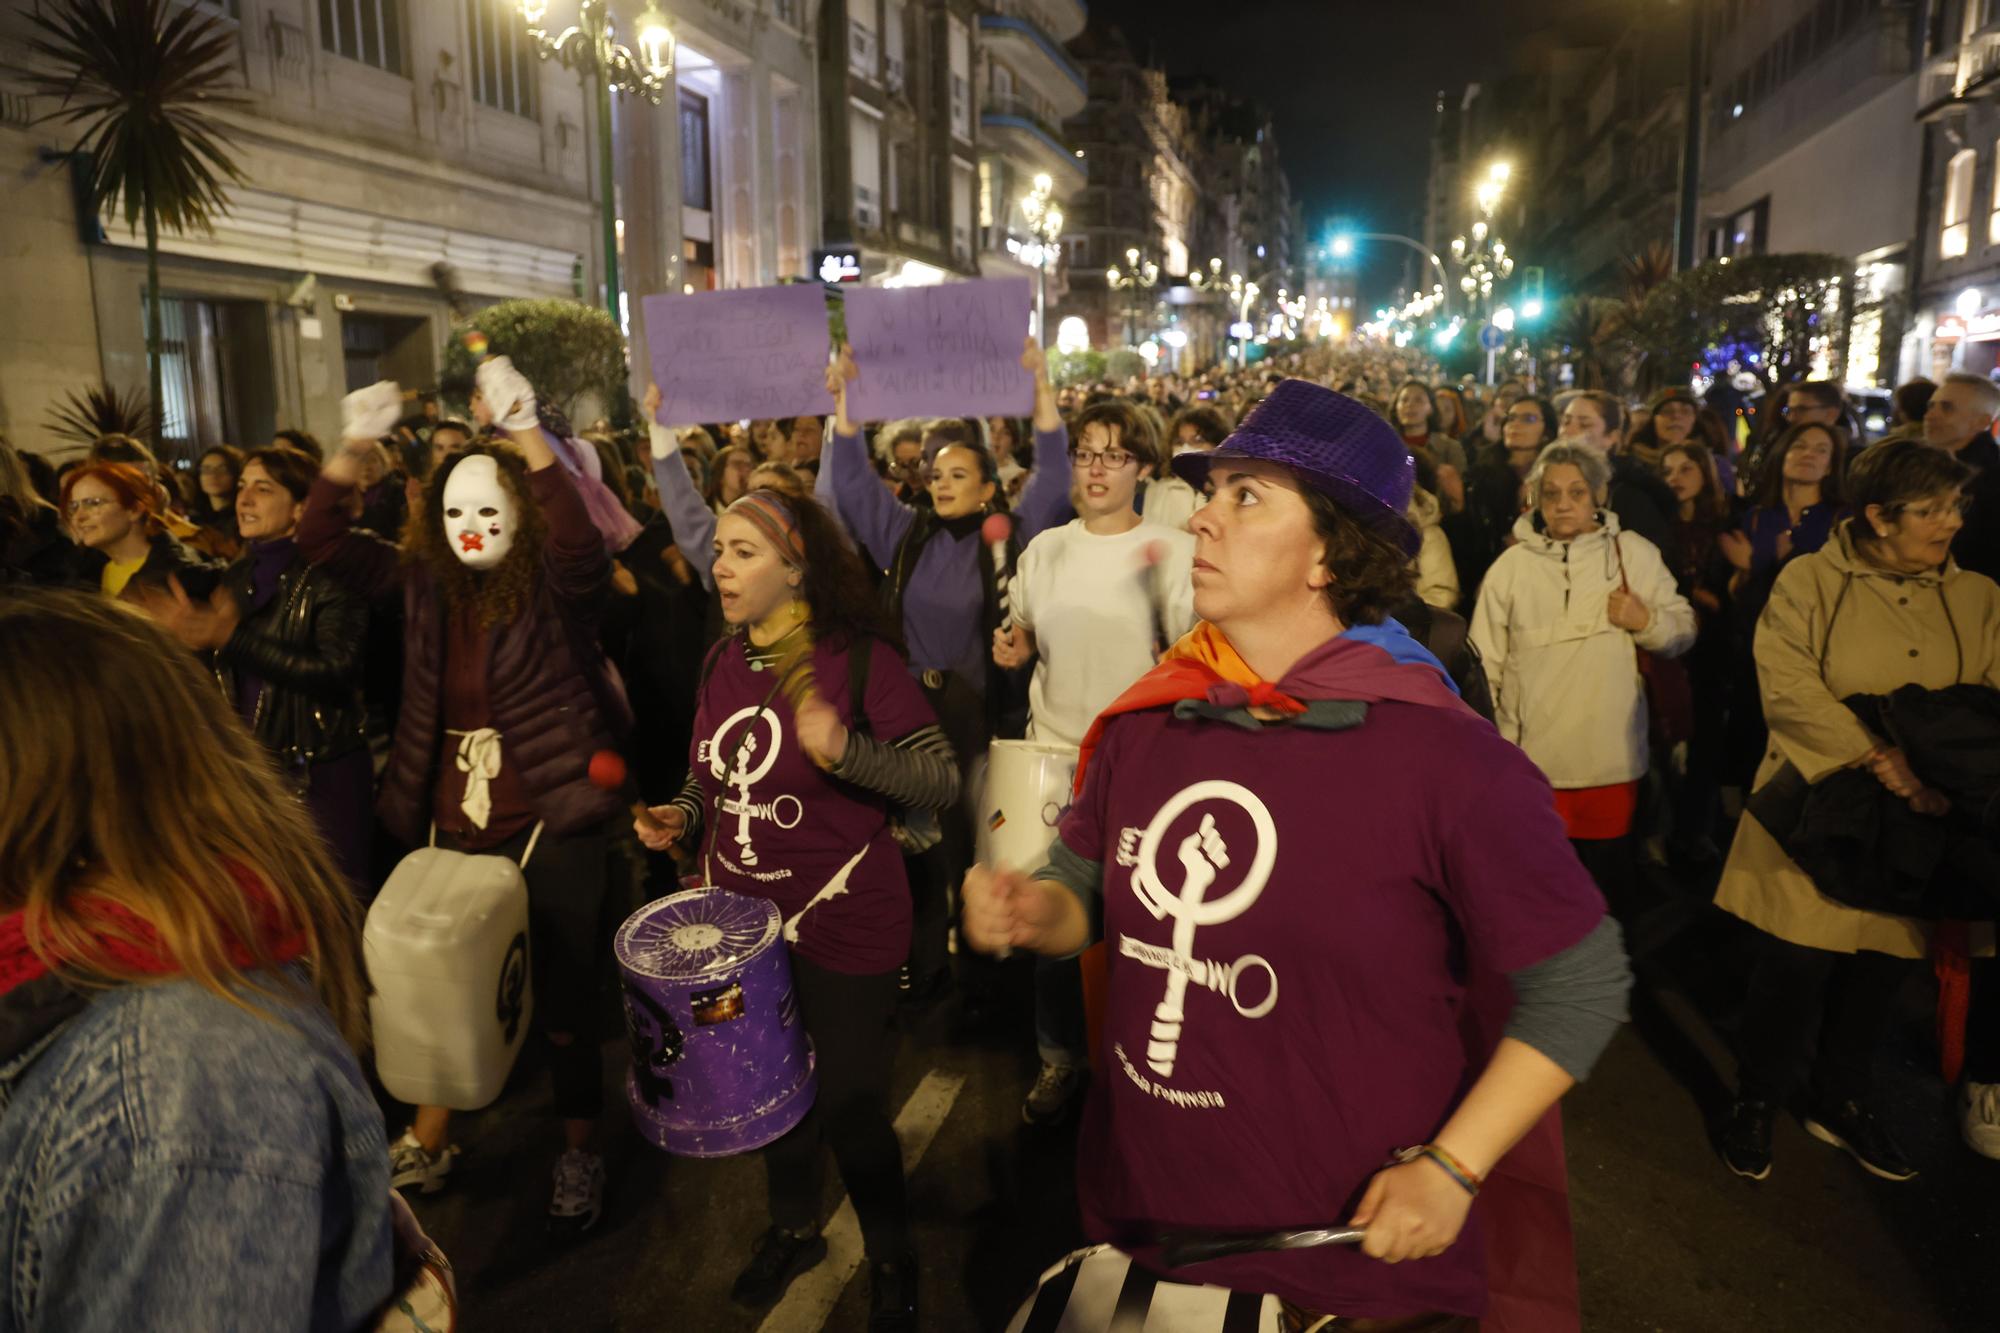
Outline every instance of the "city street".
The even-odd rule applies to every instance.
[[[1734,1076],[1723,1029],[1740,988],[1742,936],[1718,914],[1691,898],[1667,898],[1634,932],[1642,957],[1634,1023],[1618,1036],[1591,1080],[1563,1103],[1585,1330],[1989,1330],[2000,1303],[2000,1165],[1966,1151],[1936,1072],[1902,1064],[1883,1069],[1899,1131],[1922,1175],[1905,1185],[1879,1182],[1787,1120],[1780,1123],[1771,1178],[1755,1185],[1728,1175],[1708,1147],[1703,1122]],[[729,1303],[726,1290],[764,1221],[762,1168],[754,1159],[672,1160],[639,1143],[622,1117],[610,1153],[612,1184],[604,1222],[577,1245],[552,1251],[542,1229],[552,1137],[537,1076],[522,1076],[499,1107],[461,1122],[462,1159],[447,1193],[415,1201],[421,1218],[454,1259],[470,1327],[516,1330],[699,1330],[703,1333],[800,1333],[862,1329],[868,1305],[856,1231],[829,1170],[829,1260],[796,1281],[780,1306],[751,1313]],[[1027,1041],[951,1042],[942,1013],[903,1044],[893,1099],[917,1214],[926,1330],[999,1330],[1044,1267],[1081,1242],[1070,1196],[1074,1128],[1041,1132],[1022,1125],[1018,1104],[1035,1070]],[[1921,1029],[1933,990],[1913,986],[1902,1007],[1902,1022]],[[1027,1032],[1024,990],[1011,1021],[1015,1033]],[[624,1060],[623,1038],[608,1045],[607,1062]],[[1917,1031],[1896,1049],[1921,1049]]]

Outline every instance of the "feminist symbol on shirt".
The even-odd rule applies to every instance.
[[[786,793],[763,805],[752,804],[751,787],[769,773],[776,760],[783,741],[782,723],[770,709],[755,705],[741,709],[726,718],[703,748],[711,774],[736,792],[734,798],[724,796],[717,801],[718,812],[738,816],[735,836],[740,862],[746,866],[756,866],[760,860],[751,839],[751,819],[768,819],[782,829],[795,828],[804,813],[799,798]],[[732,760],[726,765],[722,749],[733,727],[747,719]]]
[[[1193,952],[1196,928],[1231,921],[1257,901],[1269,879],[1278,849],[1274,822],[1264,802],[1246,788],[1230,781],[1212,780],[1195,783],[1169,799],[1153,817],[1140,839],[1131,888],[1155,920],[1174,919],[1171,947],[1164,949],[1123,934],[1119,950],[1123,956],[1167,972],[1165,995],[1155,1011],[1147,1053],[1148,1066],[1162,1078],[1172,1074],[1185,1020],[1185,994],[1191,980],[1227,996],[1239,1014],[1247,1018],[1261,1018],[1275,1006],[1278,987],[1275,971],[1264,957],[1250,953],[1232,962],[1197,959]],[[1225,801],[1248,815],[1256,839],[1247,866],[1235,887],[1212,901],[1205,894],[1241,856],[1233,857],[1212,812],[1203,814],[1197,827],[1181,839],[1176,852],[1183,874],[1178,892],[1170,891],[1159,878],[1161,847],[1174,821],[1202,801]],[[1243,1002],[1238,981],[1245,971],[1262,969],[1269,982],[1267,994],[1253,1005]]]

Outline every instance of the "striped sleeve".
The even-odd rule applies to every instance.
[[[928,724],[889,744],[854,731],[849,734],[846,751],[830,773],[907,808],[942,809],[958,799],[960,778],[952,746],[938,725]]]
[[[687,818],[687,826],[681,840],[684,845],[694,847],[704,823],[705,800],[698,776],[692,769],[682,788],[668,803],[683,811]]]

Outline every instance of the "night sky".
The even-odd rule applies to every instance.
[[[1314,239],[1328,232],[1337,219],[1354,230],[1419,233],[1433,114],[1438,89],[1457,89],[1492,72],[1520,25],[1539,26],[1577,0],[1088,0],[1092,19],[1121,28],[1139,54],[1174,75],[1203,75],[1270,109],[1276,121],[1281,157]],[[1399,274],[1406,248],[1377,246],[1364,264],[1362,294],[1367,301],[1382,299]]]

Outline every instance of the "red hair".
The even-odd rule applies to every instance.
[[[126,463],[93,461],[84,463],[68,471],[62,479],[60,497],[62,512],[67,516],[73,489],[80,480],[93,477],[111,491],[121,507],[137,512],[141,523],[151,533],[162,529],[158,489],[138,466]]]

